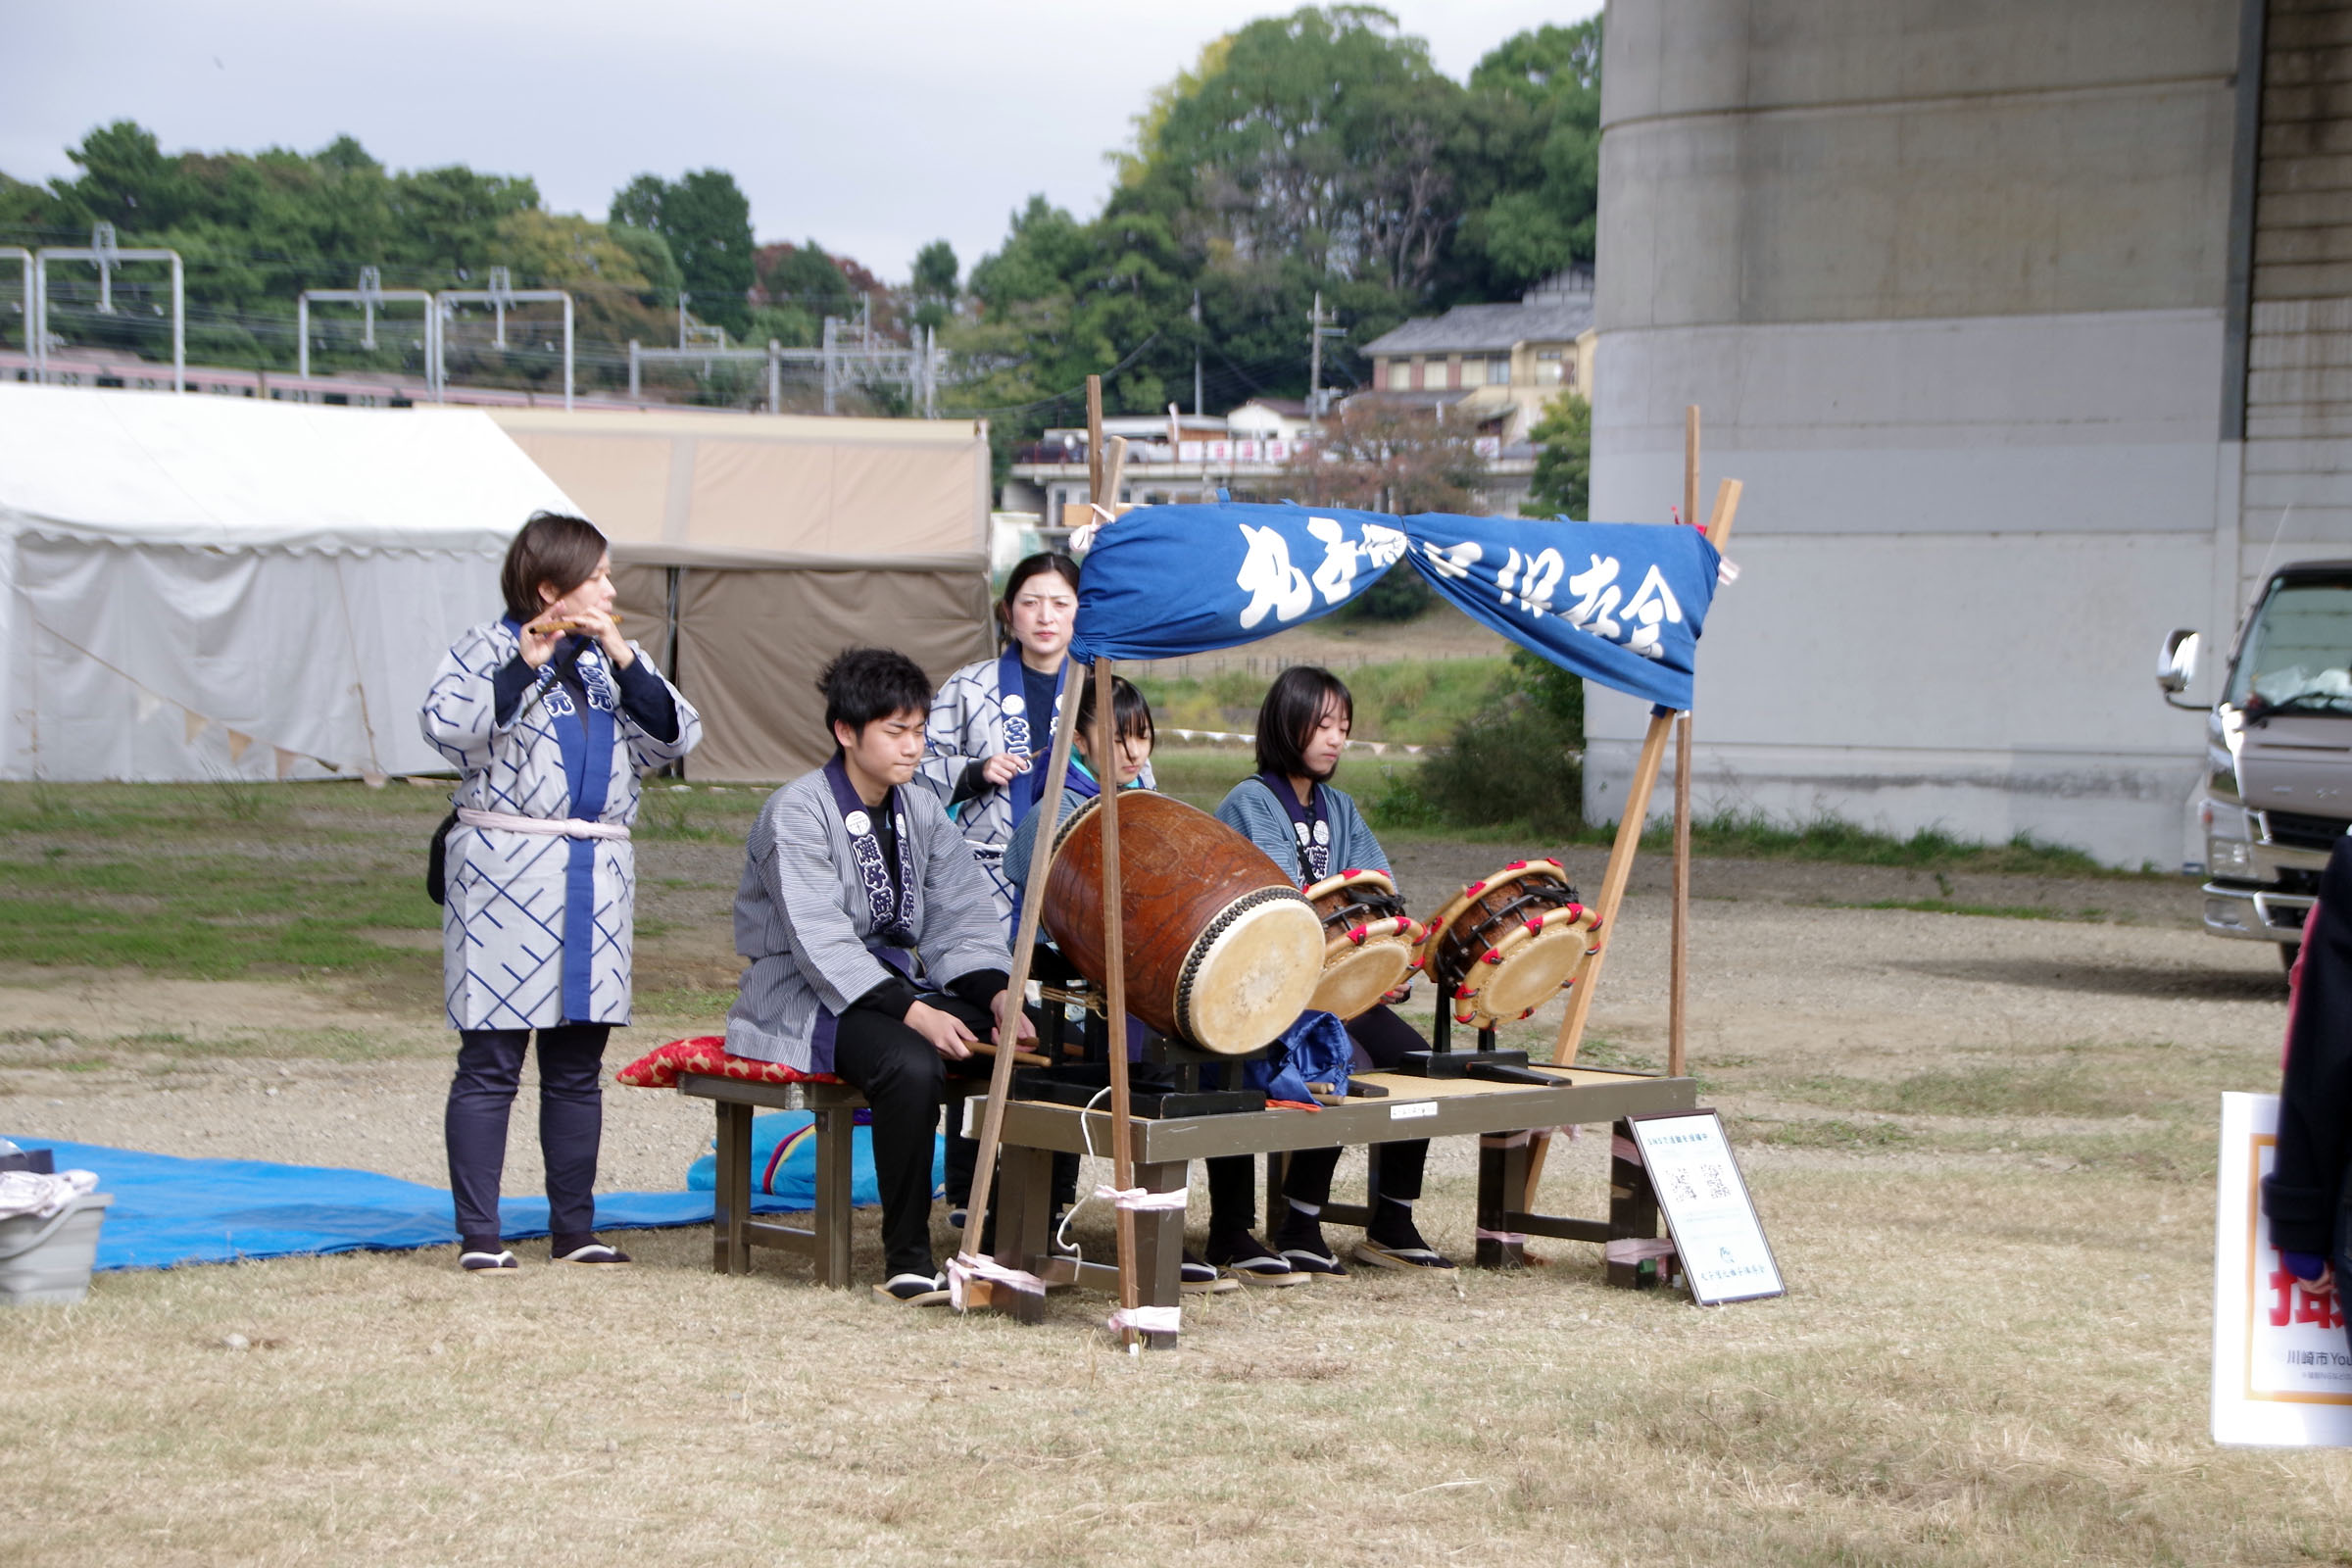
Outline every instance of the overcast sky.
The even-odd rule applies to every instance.
[[[0,172],[30,181],[72,174],[65,152],[94,126],[127,117],[155,130],[167,150],[316,149],[346,131],[394,169],[465,163],[479,171],[533,175],[550,209],[603,218],[612,195],[634,173],[728,169],[746,192],[760,240],[814,238],[895,279],[906,277],[917,247],[944,235],[965,267],[1001,242],[1009,213],[1036,190],[1086,218],[1098,210],[1112,178],[1102,155],[1127,142],[1136,110],[1217,34],[1291,6],[1246,0],[1186,0],[1181,4],[898,0],[888,4],[808,4],[801,0],[579,0],[561,6],[269,0],[109,0],[104,5],[0,0],[0,30],[11,65],[0,92]],[[1389,7],[1457,80],[1494,44],[1522,29],[1592,16],[1599,0],[1397,0]]]

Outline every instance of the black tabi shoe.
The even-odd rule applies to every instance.
[[[1277,1235],[1275,1241],[1293,1273],[1302,1278],[1346,1278],[1348,1271],[1325,1242],[1318,1222],[1294,1210]]]
[[[591,1240],[576,1246],[564,1247],[560,1244],[551,1250],[552,1262],[563,1264],[607,1267],[628,1265],[634,1261],[628,1254],[609,1245]]]
[[[1180,1265],[1180,1291],[1185,1294],[1225,1294],[1242,1289],[1239,1281],[1221,1276],[1217,1268],[1188,1250],[1183,1253]]]
[[[872,1287],[876,1298],[886,1302],[910,1306],[924,1306],[948,1302],[950,1296],[945,1275],[908,1272],[893,1275],[888,1281]]]
[[[1208,1238],[1206,1259],[1246,1285],[1268,1287],[1285,1287],[1304,1283],[1304,1278],[1295,1273],[1287,1261],[1248,1231],[1213,1234]]]
[[[949,1227],[957,1232],[964,1231],[968,1222],[968,1207],[960,1204],[948,1209],[947,1220]]]
[[[1352,1250],[1351,1257],[1360,1263],[1389,1269],[1406,1271],[1416,1270],[1446,1271],[1457,1268],[1453,1261],[1414,1238],[1414,1246],[1380,1240],[1368,1235]]]

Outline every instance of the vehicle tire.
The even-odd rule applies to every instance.
[[[2279,944],[2278,949],[2282,970],[2291,970],[2299,956],[2300,944]]]

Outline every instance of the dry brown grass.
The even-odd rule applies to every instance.
[[[2352,1549],[2352,1463],[2342,1454],[2218,1451],[2205,1441],[2206,1191],[2128,1169],[2054,1171],[2025,1155],[1788,1151],[1762,1145],[1747,1162],[1793,1294],[1721,1311],[1601,1287],[1587,1248],[1553,1243],[1551,1267],[1446,1283],[1385,1278],[1191,1305],[1184,1350],[1130,1360],[1090,1328],[1100,1302],[1063,1296],[1044,1329],[897,1309],[801,1284],[788,1264],[747,1281],[710,1275],[706,1231],[633,1235],[642,1267],[614,1276],[534,1266],[507,1282],[460,1278],[442,1253],[351,1256],[103,1278],[84,1307],[0,1315],[0,1417],[12,1485],[0,1494],[0,1534],[56,1562],[794,1560],[1005,1549],[1081,1563],[1177,1560],[1212,1548],[1391,1563],[1497,1552],[1578,1563],[2172,1563],[2343,1561]],[[1561,1194],[1596,1197],[1603,1140],[1589,1138],[1554,1154]],[[1445,1151],[1428,1209],[1458,1218],[1468,1207],[1468,1153]]]
[[[1097,1329],[1101,1300],[1057,1296],[1042,1329],[879,1306],[863,1294],[820,1293],[771,1253],[752,1279],[712,1277],[705,1230],[628,1236],[641,1267],[610,1276],[534,1266],[495,1283],[457,1276],[445,1250],[101,1277],[85,1306],[0,1313],[0,1563],[716,1563],[960,1556],[1117,1564],[1230,1558],[1393,1563],[1463,1559],[1586,1564],[2352,1563],[2352,1455],[2215,1449],[2205,1436],[2215,1095],[2275,1084],[2281,994],[2270,955],[2160,923],[2079,924],[1816,906],[1790,899],[1880,897],[1884,875],[1701,868],[1692,1056],[1707,1099],[1725,1109],[1792,1294],[1718,1311],[1601,1286],[1592,1248],[1552,1242],[1549,1267],[1449,1282],[1383,1277],[1188,1305],[1183,1350],[1129,1360]],[[433,1180],[446,1054],[428,986],[397,967],[352,980],[220,982],[0,971],[0,1131],[369,1167]],[[704,1027],[723,1001],[728,845],[684,837],[650,846],[644,1014],[621,1051]],[[1622,919],[1590,1058],[1654,1064],[1663,1054],[1660,904],[1640,885]],[[614,1092],[605,1155],[611,1186],[671,1184],[710,1122],[672,1097]],[[1468,1253],[1473,1152],[1441,1145],[1422,1214],[1439,1244]],[[1598,1210],[1606,1140],[1557,1146],[1547,1186],[1559,1206]],[[1402,871],[1425,894],[1489,868],[1493,848],[1418,846]],[[511,1150],[510,1190],[536,1181],[525,1112]],[[859,1223],[858,1277],[878,1270],[870,1215]],[[2033,902],[2004,884],[1985,903]]]

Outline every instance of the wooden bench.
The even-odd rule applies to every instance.
[[[776,1249],[809,1257],[816,1285],[847,1289],[851,1284],[853,1133],[856,1112],[867,1106],[859,1092],[846,1083],[815,1081],[763,1084],[685,1071],[676,1080],[679,1093],[712,1102],[716,1120],[713,1197],[713,1269],[720,1274],[750,1274],[753,1247]],[[814,1206],[807,1227],[753,1213],[753,1120],[760,1110],[805,1110],[813,1115],[816,1175]],[[986,1082],[949,1079],[948,1092],[952,1106],[966,1093],[985,1093]]]
[[[721,1274],[751,1273],[751,1249],[757,1246],[796,1252],[810,1259],[816,1284],[837,1288],[850,1286],[853,1131],[855,1112],[866,1105],[861,1094],[846,1083],[759,1083],[695,1073],[681,1073],[676,1086],[680,1093],[713,1102],[716,1122],[712,1231],[714,1271]],[[754,1117],[758,1111],[808,1109],[814,1117],[816,1179],[814,1209],[806,1228],[752,1214],[752,1141]]]

